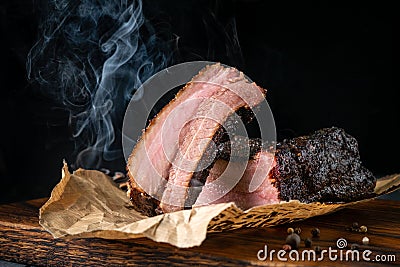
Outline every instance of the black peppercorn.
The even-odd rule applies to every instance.
[[[313,237],[319,237],[320,235],[320,230],[317,228],[315,228],[311,230],[311,233]]]
[[[301,228],[298,227],[294,229],[294,232],[299,235],[300,235],[301,231]]]
[[[359,226],[358,222],[353,222],[352,227],[354,229],[358,229],[359,227]]]
[[[312,240],[310,238],[306,238],[304,241],[305,246],[306,248],[310,248],[312,244]]]
[[[288,235],[286,239],[286,242],[285,243],[291,246],[292,249],[297,249],[299,246],[301,240],[299,235],[295,233],[291,233],[293,234]]]

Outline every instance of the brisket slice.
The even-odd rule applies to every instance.
[[[280,201],[298,200],[305,203],[316,202],[349,202],[374,196],[374,191],[376,180],[372,173],[362,166],[356,139],[352,137],[339,128],[334,127],[319,130],[310,135],[287,140],[277,144],[275,155],[261,149],[247,162],[243,161],[231,162],[232,168],[225,173],[229,161],[220,159],[213,165],[206,180],[205,185],[195,202],[194,206],[227,202],[235,202],[241,209],[247,209],[255,206],[276,203]],[[247,164],[238,184],[230,191],[219,199],[214,199],[216,195],[220,195],[222,188],[211,183],[219,178],[235,179],[237,174],[235,170],[243,168],[243,164]],[[137,202],[136,209],[143,212],[147,215],[155,215],[158,208],[158,201],[149,199],[144,195],[131,190],[130,196],[143,196]],[[261,185],[253,191],[248,190],[251,179],[262,179]],[[147,204],[152,208],[148,211]],[[229,150],[224,154],[229,156]]]
[[[194,173],[192,177],[189,191],[195,186],[201,186],[205,184],[210,170],[213,166],[214,162],[220,157],[224,158],[226,156],[229,161],[230,154],[230,150],[225,151],[222,147],[229,147],[229,136],[227,132],[231,133],[236,131],[238,122],[236,120],[237,116],[229,116],[223,127],[220,127],[219,129],[213,137],[213,141],[217,144],[218,149],[216,156],[208,150],[203,155],[202,160],[208,157],[214,157],[212,163],[205,169]],[[163,213],[160,207],[160,201],[157,199],[152,197],[144,191],[141,187],[137,185],[134,179],[130,179],[128,185],[129,189],[128,194],[130,198],[133,208],[138,211],[147,216],[155,216]],[[241,119],[244,124],[250,123],[254,118],[254,114],[251,109],[244,108],[240,108],[236,113]],[[185,202],[185,207],[191,207],[195,202],[199,193],[195,188],[189,195]],[[238,151],[240,161],[247,161],[247,159],[243,159],[244,151]],[[235,136],[234,140],[239,142],[241,140],[246,137],[242,137],[236,138]],[[259,151],[262,147],[258,147],[253,149]],[[255,142],[255,139],[247,139],[251,142]],[[260,142],[258,138],[256,142]]]
[[[230,115],[242,108],[252,108],[261,103],[265,99],[264,90],[246,79],[243,73],[233,68],[226,68],[218,65],[214,65],[205,68],[200,74],[193,78],[189,85],[196,88],[197,91],[202,91],[207,92],[208,96],[198,105],[195,113],[181,129],[181,138],[179,138],[179,148],[173,160],[169,173],[168,180],[160,204],[161,209],[165,212],[170,212],[183,209],[189,193],[190,184],[194,173],[205,169],[213,163],[211,162],[203,162],[203,156],[210,148],[214,136],[225,122]]]
[[[201,186],[205,184],[210,170],[217,159],[225,159],[229,160],[230,155],[229,142],[230,144],[228,132],[232,133],[236,131],[238,123],[236,120],[237,117],[231,115],[224,124],[224,127],[220,127],[216,134],[213,136],[213,140],[217,146],[218,149],[216,155],[207,149],[202,158],[208,161],[207,157],[214,157],[212,163],[206,169],[193,173],[189,190],[195,186]],[[143,215],[150,216],[155,216],[163,213],[160,207],[160,201],[146,193],[141,187],[137,185],[134,179],[130,179],[128,186],[129,188],[128,195],[134,209],[141,212]],[[244,108],[240,108],[236,113],[241,119],[244,124],[250,123],[254,118],[254,114],[251,109]],[[189,192],[189,195],[185,202],[185,207],[191,207],[195,202],[199,193],[195,188],[193,192]],[[243,161],[247,161],[247,158],[243,158],[244,153],[242,150],[238,151],[238,160]],[[256,152],[260,151],[261,147],[254,146],[250,152],[251,156],[254,156]],[[259,143],[261,139],[245,139],[252,143]],[[238,142],[242,141],[246,137],[234,137],[234,140]]]
[[[265,91],[253,83],[249,82],[242,73],[233,68],[228,68],[216,64],[205,68],[186,85],[167,106],[166,105],[151,122],[136,145],[128,161],[127,167],[132,187],[147,195],[161,200],[160,206],[163,212],[168,212],[183,209],[187,197],[189,184],[194,173],[208,168],[199,165],[213,138],[230,115],[242,108],[248,109],[257,106],[264,98]]]
[[[232,135],[238,130],[238,117],[246,125],[250,123],[255,117],[253,110],[257,109],[240,108],[236,113],[237,116],[230,115],[223,126],[219,128],[217,132],[213,137],[212,142],[215,146],[214,147],[208,146],[199,163],[204,166],[208,165],[207,167],[199,171],[193,173],[192,178],[190,181],[190,186],[188,190],[188,195],[185,201],[185,208],[191,208],[195,203],[198,196],[202,189],[202,187],[205,183],[209,174],[209,172],[217,159],[221,159],[230,160],[230,143],[234,146],[232,149],[233,151],[237,146],[241,147],[236,149],[241,151],[237,158],[233,153],[232,160],[247,161],[245,153],[248,152],[249,156],[254,156],[256,152],[260,151],[262,145],[252,145],[252,144],[261,142],[261,139],[251,139],[240,136]],[[246,140],[250,143],[250,151],[246,151],[244,148]],[[229,135],[229,133],[233,136],[231,141]]]

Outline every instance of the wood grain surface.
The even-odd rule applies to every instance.
[[[201,246],[188,249],[181,249],[165,244],[157,243],[144,238],[128,240],[78,239],[55,239],[38,225],[38,209],[48,199],[38,199],[29,201],[4,205],[0,205],[0,259],[8,261],[41,266],[97,266],[164,265],[185,266],[189,265],[202,266],[224,266],[259,265],[282,266],[292,265],[321,266],[375,266],[400,265],[400,202],[384,200],[374,200],[353,206],[329,215],[315,217],[298,223],[269,228],[251,229],[244,229],[228,232],[210,234]],[[356,243],[360,244],[363,237],[368,236],[370,240],[369,246],[361,245],[359,250],[361,259],[363,251],[371,250],[370,261],[346,261],[343,253],[343,261],[339,261],[340,253],[336,253],[338,260],[330,261],[327,253],[323,261],[291,261],[286,253],[287,262],[279,261],[275,252],[273,262],[268,259],[262,261],[257,258],[257,253],[267,245],[268,251],[281,249],[287,235],[286,231],[288,227],[299,227],[303,230],[300,235],[302,239],[311,237],[310,231],[315,227],[319,228],[321,233],[319,238],[314,238],[312,247],[319,246],[323,249],[333,248],[337,249],[336,244],[337,238],[346,238],[349,250],[351,244]],[[354,222],[368,226],[367,234],[351,232],[345,229]],[[387,258],[395,255],[395,260],[383,262],[373,261],[377,254]],[[298,251],[300,255],[305,248],[303,241]]]

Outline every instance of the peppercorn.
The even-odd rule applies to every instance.
[[[321,253],[321,249],[320,246],[316,246],[315,245],[314,250],[316,253],[316,254],[320,254]]]
[[[305,246],[306,248],[310,248],[312,244],[312,240],[310,238],[306,238],[304,241]]]
[[[287,233],[290,234],[294,233],[294,229],[290,227],[290,228],[287,229]]]
[[[354,242],[351,246],[351,250],[358,250],[359,249],[359,245],[355,243]]]
[[[360,227],[360,232],[365,233],[367,232],[367,227],[363,225]]]
[[[298,234],[294,233],[293,233],[289,235],[288,235],[286,239],[286,242],[285,243],[291,246],[292,249],[296,249],[298,248],[301,241],[300,236]]]
[[[367,237],[363,237],[362,242],[364,245],[368,245],[369,243],[369,238]]]
[[[290,251],[292,249],[290,245],[288,244],[284,244],[286,245],[283,245],[282,249],[285,251]]]
[[[299,235],[300,235],[301,231],[301,229],[302,228],[298,227],[294,229],[294,232]]]
[[[311,233],[313,237],[319,237],[320,235],[320,230],[317,228],[315,228],[311,230]]]

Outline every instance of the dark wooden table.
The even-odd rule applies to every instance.
[[[42,229],[38,223],[38,209],[47,199],[38,199],[29,201],[4,205],[0,205],[0,260],[36,265],[59,266],[98,266],[157,265],[175,265],[179,266],[196,265],[214,266],[267,265],[279,266],[290,265],[305,265],[330,266],[334,265],[369,266],[400,265],[400,201],[376,200],[350,207],[329,215],[316,217],[290,225],[258,229],[244,229],[228,232],[210,234],[201,246],[188,249],[179,249],[170,245],[153,242],[145,238],[119,241],[115,240],[91,239],[53,239],[51,235]],[[345,238],[349,246],[343,250],[343,261],[339,260],[340,255],[339,251],[331,255],[337,255],[338,259],[332,262],[326,254],[323,261],[301,261],[302,252],[305,248],[303,242],[298,252],[300,256],[300,261],[291,261],[288,254],[284,255],[288,262],[279,261],[275,252],[273,262],[268,259],[262,261],[257,258],[257,253],[267,245],[268,251],[281,249],[286,237],[286,231],[288,227],[300,227],[302,239],[309,237],[312,228],[318,227],[321,233],[319,238],[313,240],[313,246],[319,246],[323,249],[337,249],[336,242],[338,238]],[[345,261],[345,253],[352,243],[360,243],[364,236],[368,236],[370,240],[369,246],[361,245],[359,249],[360,261]],[[364,234],[347,231],[345,226],[349,226],[355,221],[368,227],[368,232]],[[362,252],[369,249],[373,253],[367,256],[371,261],[362,261]],[[382,259],[386,257],[386,262],[376,262],[376,254]],[[347,259],[352,259],[350,253]]]

